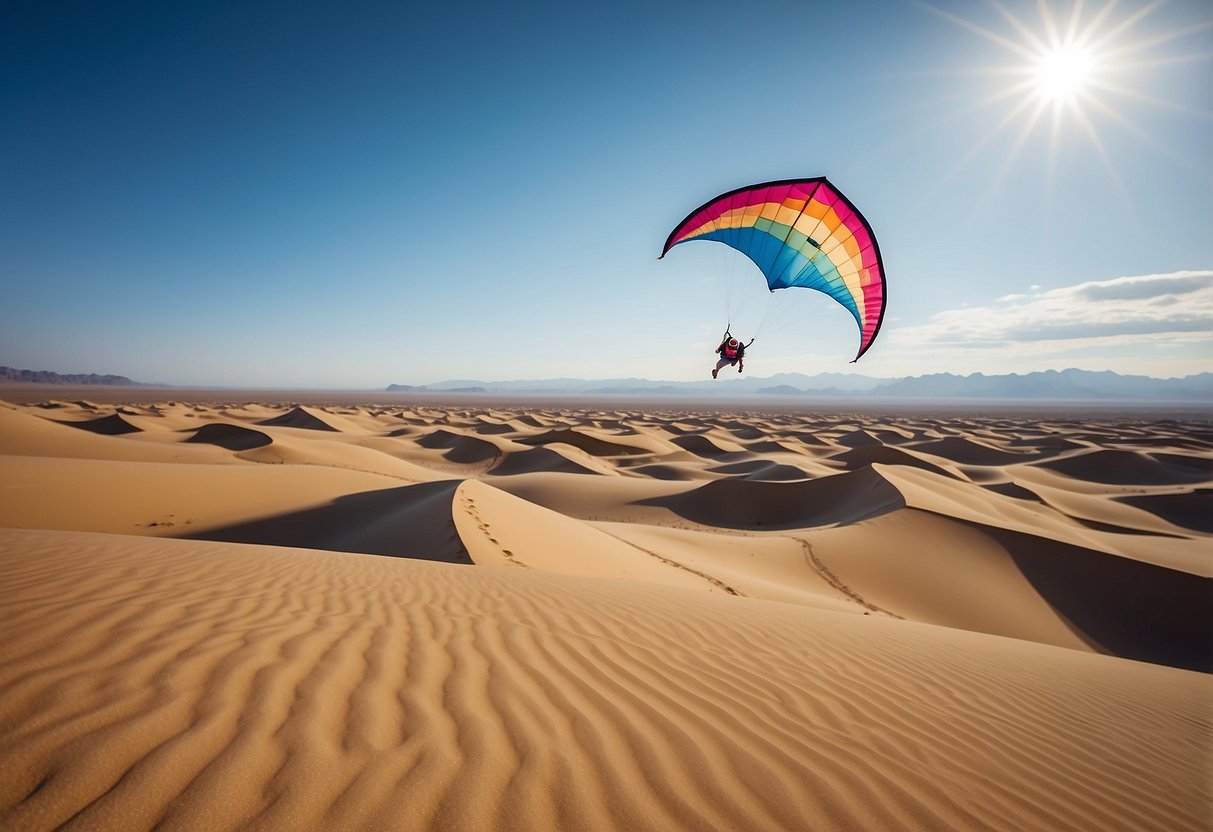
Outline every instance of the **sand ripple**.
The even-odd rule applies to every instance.
[[[409,830],[678,829],[1209,830],[1213,734],[1212,433],[1202,421],[1163,419],[697,412],[422,404],[247,401],[212,392],[191,403],[83,400],[0,406],[0,829]]]
[[[0,647],[0,741],[5,749],[0,821],[6,828],[409,829],[1201,829],[1207,820],[1208,679],[1197,674],[939,628],[668,589],[333,553],[77,534],[0,531],[3,643]]]

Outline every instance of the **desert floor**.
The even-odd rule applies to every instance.
[[[312,397],[307,403],[229,392],[7,397],[0,388],[0,829],[314,830],[635,829],[1210,830],[1213,818],[1213,425],[1198,416],[1069,412],[950,413],[574,403],[434,402]]]

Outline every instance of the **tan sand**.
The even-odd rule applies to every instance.
[[[700,412],[571,407],[521,408],[226,400],[214,394],[187,401],[45,401],[0,406],[0,829],[1213,829],[1213,564],[1208,509],[1213,507],[1213,437],[1201,423],[1137,420]]]

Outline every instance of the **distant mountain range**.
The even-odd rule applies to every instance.
[[[28,383],[74,385],[137,386],[141,384],[123,376],[90,374],[60,374],[55,372],[42,370],[21,370],[0,365],[0,383]]]
[[[393,384],[386,387],[388,392],[580,394],[600,395],[748,397],[763,396],[864,399],[927,399],[950,398],[973,399],[1112,401],[1162,401],[1195,402],[1213,401],[1213,373],[1203,373],[1179,379],[1159,379],[1143,376],[1071,369],[1023,374],[987,375],[979,373],[963,376],[946,373],[884,380],[855,374],[824,373],[812,376],[794,373],[761,378],[748,377],[721,382],[670,382],[634,378],[597,380],[566,378],[496,382],[455,380],[419,386]]]
[[[572,378],[502,381],[453,380],[424,385],[388,385],[387,392],[466,394],[626,395],[642,397],[698,397],[735,400],[758,396],[766,397],[865,400],[992,399],[1034,401],[1090,401],[1213,402],[1213,371],[1176,379],[1159,379],[1143,376],[1069,369],[1022,374],[988,375],[979,373],[963,376],[945,373],[885,380],[856,374],[824,373],[810,376],[794,372],[759,378],[750,376],[690,382],[659,381],[637,378],[587,380]],[[76,374],[23,370],[0,366],[0,383],[79,385],[150,386],[121,375]]]

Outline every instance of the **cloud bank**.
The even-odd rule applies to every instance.
[[[898,334],[909,342],[993,348],[1010,346],[1022,342],[1062,341],[1164,334],[1213,333],[1213,269],[1127,277],[1085,283],[1026,294],[1004,296],[991,306],[949,309],[936,313],[927,325],[902,328]]]
[[[1154,374],[1164,377],[1213,369],[1213,270],[1195,270],[1122,277],[1042,290],[1034,286],[1029,293],[1003,296],[991,304],[939,310],[925,325],[898,327],[886,333],[887,343],[906,363],[927,364],[954,371],[996,370],[1017,372],[1072,366]]]

